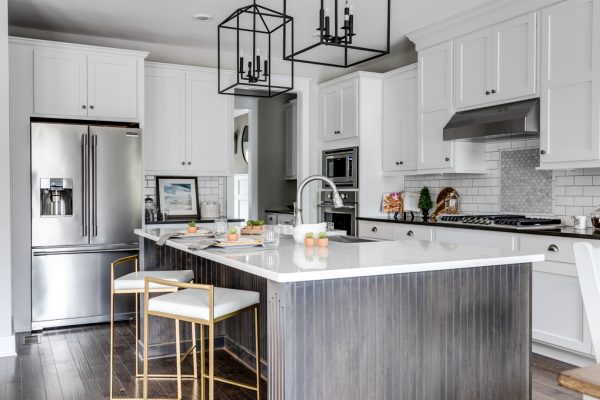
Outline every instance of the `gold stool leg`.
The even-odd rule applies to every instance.
[[[214,381],[215,383],[214,374],[214,368],[215,364],[214,357],[214,322],[209,323],[209,400],[214,400]]]
[[[260,400],[260,385],[261,381],[260,368],[260,347],[259,340],[260,342],[259,333],[259,308],[258,306],[254,308],[254,316],[255,338],[256,360],[256,396],[257,400]]]
[[[180,337],[180,322],[177,318],[175,321],[176,349],[176,355],[177,377],[177,399],[181,399],[182,395],[181,378],[181,360]]]
[[[197,366],[198,368],[197,361],[197,350],[196,325],[195,323],[191,323],[192,329],[192,342],[193,356],[192,354],[193,362],[193,367],[194,371],[193,374],[194,380],[198,378]]]
[[[139,339],[138,341],[139,333],[139,313],[138,309],[139,305],[139,294],[135,293],[137,294],[134,294],[135,298],[135,321],[134,319],[135,327],[135,368],[136,376],[140,376],[139,368],[138,364],[139,364],[138,360],[139,354],[138,345]]]
[[[113,364],[114,342],[114,292],[111,291],[111,302],[110,306],[111,310],[110,311],[111,315],[110,322],[110,359],[109,364],[110,372],[109,398],[113,400]]]
[[[201,390],[201,400],[205,400],[205,377],[204,379],[205,373],[204,371],[205,367],[205,329],[204,325],[200,324],[199,326],[200,332],[200,368]]]
[[[144,339],[143,362],[143,399],[147,400],[148,396],[148,349],[149,345],[148,338],[148,320],[147,305],[148,299],[145,295],[144,304]]]

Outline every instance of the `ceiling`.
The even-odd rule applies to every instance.
[[[98,1],[82,0],[8,0],[9,12],[9,24],[13,27],[91,36],[210,49],[216,49],[218,24],[237,8],[250,4],[250,0],[102,0]],[[393,49],[404,52],[407,47],[405,35],[409,32],[487,2],[488,0],[392,0],[391,39]],[[360,44],[371,46],[381,46],[385,44],[385,21],[382,16],[383,0],[351,0],[356,12],[355,24]],[[288,13],[294,17],[295,27],[296,49],[301,48],[314,41],[312,35],[317,25],[318,11],[320,0],[288,0]],[[281,11],[283,7],[283,0],[264,0],[257,3]],[[198,22],[191,17],[195,13],[207,13],[215,16],[212,22]],[[326,0],[326,4],[331,3],[329,7],[333,9],[333,0]]]

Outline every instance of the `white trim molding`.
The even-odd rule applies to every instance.
[[[407,34],[407,36],[415,45],[417,51],[445,42],[475,31],[489,27],[524,14],[536,11],[542,8],[564,1],[564,0],[497,0],[490,1],[459,14],[452,16]]]
[[[0,358],[5,357],[16,356],[16,340],[14,335],[9,336],[1,337],[0,338]]]

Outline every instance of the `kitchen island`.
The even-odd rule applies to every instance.
[[[210,250],[190,251],[186,240],[170,240],[160,248],[154,244],[162,232],[158,229],[135,230],[140,237],[142,265],[146,270],[193,269],[197,282],[261,292],[261,360],[266,368],[269,400],[374,399],[530,399],[531,307],[531,262],[543,261],[545,256],[475,247],[416,241],[399,241],[356,243],[331,243],[328,249],[309,249],[294,244],[291,238],[283,237],[278,250],[251,249],[233,252]],[[250,363],[253,358],[252,318],[240,316],[238,320],[226,321],[217,328],[218,344]],[[150,334],[150,347],[169,342],[170,326],[165,330],[155,323]]]

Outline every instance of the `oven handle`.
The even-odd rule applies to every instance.
[[[352,205],[347,205],[349,206],[344,205],[343,207],[335,208],[333,205],[333,203],[320,203],[322,204],[318,204],[317,207],[322,208],[333,208],[337,210],[350,209],[356,209],[356,206]]]

